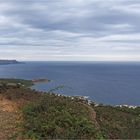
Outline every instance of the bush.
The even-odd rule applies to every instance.
[[[61,138],[59,139],[66,138],[71,138],[75,139],[80,138],[96,138],[96,134],[98,131],[93,122],[90,120],[89,115],[88,109],[83,105],[79,103],[74,101],[67,97],[58,97],[54,95],[51,95],[47,94],[49,95],[44,95],[42,99],[36,103],[31,103],[24,106],[22,110],[23,114],[24,121],[22,126],[24,130],[24,136],[28,138],[36,139],[51,138]]]

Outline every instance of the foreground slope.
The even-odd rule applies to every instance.
[[[89,102],[83,98],[79,97],[71,97],[63,96],[51,93],[44,93],[29,89],[25,86],[16,86],[12,87],[5,86],[0,88],[0,97],[1,101],[0,108],[0,126],[2,126],[2,129],[0,129],[0,139],[16,138],[21,139],[66,139],[70,138],[77,139],[124,139],[140,139],[140,106],[134,109],[125,107],[116,107],[101,105],[97,105],[93,102],[89,104]]]

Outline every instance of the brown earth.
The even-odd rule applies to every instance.
[[[13,102],[7,99],[5,99],[1,94],[0,99],[0,140],[5,140],[9,139],[18,133],[19,133],[19,131],[16,127],[20,119],[19,116],[20,116],[18,112],[17,111],[17,107],[16,103]]]

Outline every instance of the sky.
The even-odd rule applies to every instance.
[[[35,60],[42,61],[140,61],[140,0],[0,0],[0,59]]]

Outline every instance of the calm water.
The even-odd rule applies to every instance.
[[[99,103],[112,104],[112,105],[119,104],[123,104],[140,105],[140,63],[113,63],[105,62],[107,63],[99,62],[89,62],[91,63],[83,62],[26,62],[25,64],[11,65],[0,65],[0,77],[11,78],[22,78],[26,79],[41,78],[47,78],[53,81],[49,83],[39,83],[33,87],[39,90],[48,90],[58,86],[64,85],[66,87],[56,92],[68,95],[78,95],[89,96],[89,98]]]

